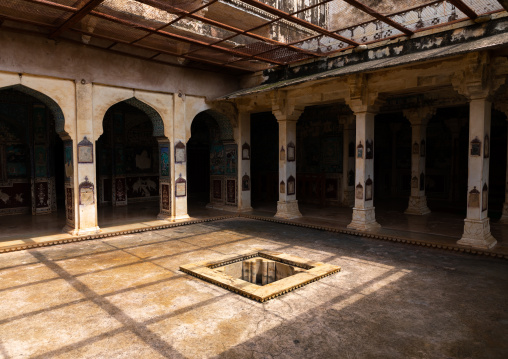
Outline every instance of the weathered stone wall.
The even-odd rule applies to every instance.
[[[133,57],[116,54],[85,46],[62,41],[55,41],[42,38],[38,36],[21,34],[5,31],[1,31],[0,36],[0,71],[23,73],[69,79],[80,81],[99,83],[116,86],[154,91],[176,93],[180,91],[185,94],[214,98],[232,91],[238,88],[237,79],[231,76],[193,69],[188,69],[146,61]]]

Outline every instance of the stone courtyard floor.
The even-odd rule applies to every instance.
[[[0,358],[378,358],[508,358],[508,264],[507,260],[371,239],[243,218],[225,220],[0,254]],[[179,265],[206,260],[255,248],[262,248],[341,266],[342,271],[264,303],[256,302],[180,272]]]

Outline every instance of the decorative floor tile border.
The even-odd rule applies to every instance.
[[[326,231],[329,232],[339,233],[363,237],[368,238],[386,240],[395,242],[404,243],[426,247],[447,250],[464,253],[488,256],[496,258],[508,259],[508,254],[498,253],[481,249],[477,249],[459,245],[452,245],[440,243],[432,243],[421,240],[384,234],[370,232],[366,232],[340,228],[300,223],[273,217],[266,217],[241,213],[238,217],[277,223]]]
[[[368,238],[385,240],[422,246],[431,248],[447,250],[458,252],[504,259],[508,259],[508,254],[501,253],[462,246],[455,244],[432,243],[416,239],[411,239],[406,237],[352,230],[341,228],[300,223],[271,217],[267,217],[242,213],[240,213],[188,221],[154,226],[144,227],[128,230],[75,237],[38,243],[15,245],[11,247],[0,248],[0,253],[16,251],[52,245],[96,239],[155,230],[171,228],[181,226],[222,220],[240,217],[250,219],[277,223],[313,229],[322,230],[329,232],[346,234]]]
[[[299,257],[283,253],[264,250],[260,249],[255,251],[250,250],[236,254],[224,256],[218,260],[196,262],[180,266],[180,271],[219,286],[236,293],[259,302],[264,302],[330,275],[338,272],[342,269],[337,266],[325,263],[312,261]],[[216,269],[230,264],[250,259],[257,257],[262,257],[277,262],[305,269],[303,271],[268,284],[262,286],[248,282],[239,278],[235,278]]]
[[[229,215],[200,219],[164,224],[153,226],[149,226],[131,229],[122,230],[111,232],[86,235],[69,238],[61,239],[49,240],[45,242],[25,244],[14,245],[11,247],[0,248],[0,253],[4,253],[34,248],[81,241],[99,239],[116,236],[143,232],[148,231],[164,229],[182,226],[203,223],[239,217],[236,214],[234,215]]]

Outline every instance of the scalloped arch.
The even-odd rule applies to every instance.
[[[23,85],[18,84],[1,88],[0,90],[5,89],[13,89],[33,97],[35,98],[47,106],[54,115],[55,123],[55,129],[58,134],[65,133],[65,119],[62,111],[59,105],[51,98],[43,93]]]
[[[205,113],[211,116],[216,122],[220,129],[220,139],[224,141],[227,140],[234,140],[234,134],[233,127],[229,119],[224,115],[220,113],[213,110],[206,110],[202,112]]]
[[[164,126],[162,118],[158,112],[153,108],[147,104],[141,101],[134,97],[123,101],[122,101],[132,106],[137,108],[145,113],[149,117],[152,122],[153,126],[153,137],[164,137]]]

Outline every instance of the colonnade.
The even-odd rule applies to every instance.
[[[154,133],[159,144],[160,168],[160,208],[159,219],[174,221],[188,218],[186,181],[187,171],[185,147],[191,135],[190,126],[197,113],[213,109],[221,111],[233,124],[235,142],[238,150],[235,206],[228,209],[242,212],[251,210],[251,190],[250,115],[261,110],[254,105],[244,106],[240,100],[233,105],[234,111],[224,110],[224,106],[209,103],[203,98],[170,93],[158,93],[93,84],[85,82],[0,75],[0,86],[21,86],[48,94],[62,109],[63,125],[59,123],[61,137],[72,149],[71,174],[66,181],[66,230],[76,236],[98,232],[96,160],[95,143],[102,133],[102,122],[106,111],[117,102],[137,100],[151,118],[159,118],[154,123]],[[376,220],[374,201],[374,140],[374,121],[386,99],[379,92],[371,91],[363,74],[347,78],[347,90],[340,95],[354,115],[337,114],[337,119],[343,127],[344,142],[343,175],[340,191],[343,205],[353,207],[349,228],[360,231],[372,231],[381,227]],[[453,89],[466,98],[469,105],[468,191],[467,196],[467,214],[464,224],[464,233],[458,243],[483,248],[491,248],[496,242],[491,233],[488,206],[490,151],[490,127],[493,96],[502,83],[482,82],[482,74],[462,72],[454,80]],[[274,91],[270,96],[270,108],[278,123],[279,131],[278,158],[279,166],[277,218],[290,219],[301,217],[297,201],[296,164],[296,124],[306,106],[319,104],[318,101],[302,101],[283,92]],[[425,195],[426,127],[437,108],[429,104],[403,110],[404,117],[411,123],[412,133],[411,162],[411,192],[405,213],[413,215],[430,214]],[[508,185],[501,222],[508,223]],[[350,148],[350,142],[354,142],[354,148]]]

